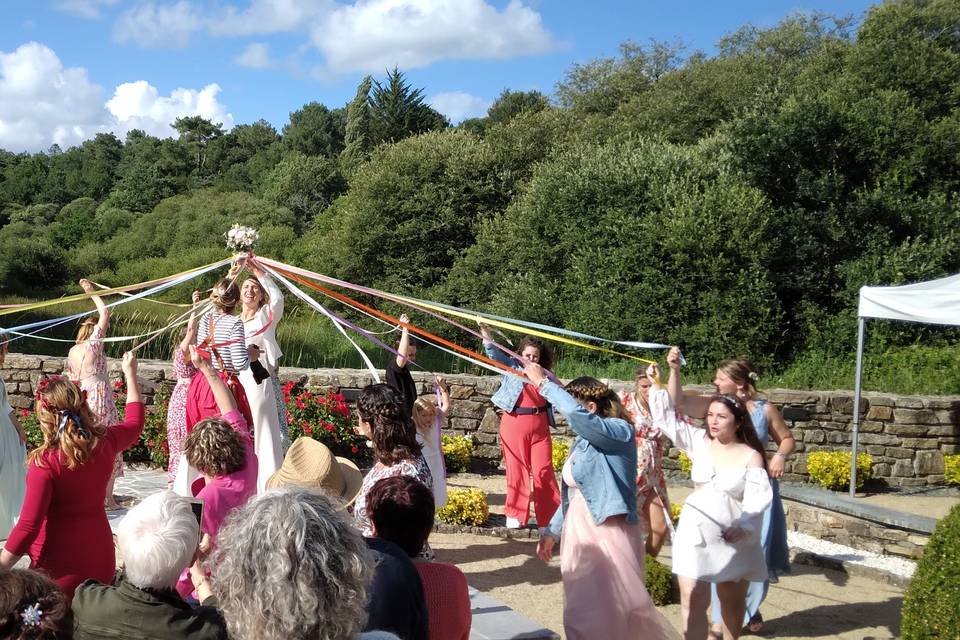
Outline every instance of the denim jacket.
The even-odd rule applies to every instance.
[[[595,523],[600,525],[610,516],[625,514],[627,523],[638,524],[636,488],[637,458],[634,426],[627,421],[617,418],[603,418],[590,412],[579,404],[576,399],[552,381],[546,381],[539,390],[566,419],[577,435],[571,451],[573,476]],[[555,513],[544,533],[560,538],[565,513],[569,504],[569,487],[561,482],[561,506]]]
[[[506,412],[510,412],[514,410],[522,392],[525,382],[522,378],[504,373],[501,381],[501,385],[491,399],[492,404]],[[522,367],[516,359],[502,351],[489,342],[484,341],[483,345],[486,355],[490,358],[522,372]],[[551,428],[555,428],[555,418],[552,406],[548,405],[547,412],[548,422]]]

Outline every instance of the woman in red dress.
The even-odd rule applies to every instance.
[[[115,570],[115,554],[111,530],[103,506],[103,497],[113,469],[113,461],[117,455],[137,442],[144,426],[144,410],[136,375],[138,362],[132,352],[123,356],[123,370],[128,391],[124,422],[116,426],[100,424],[88,407],[79,388],[65,377],[57,376],[42,380],[38,385],[35,410],[43,435],[43,443],[29,454],[26,494],[18,523],[10,534],[0,555],[0,571],[10,570],[24,554],[29,554],[32,568],[45,571],[71,598],[76,587],[86,578],[111,583]]]

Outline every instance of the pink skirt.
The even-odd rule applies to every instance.
[[[645,587],[645,550],[642,529],[639,525],[628,524],[623,516],[612,516],[600,525],[596,525],[580,492],[571,486],[569,505],[564,521],[561,540],[561,568],[564,591],[564,630],[569,640],[602,638],[612,640],[642,639],[647,640],[672,640],[680,637],[663,615],[657,610]]]
[[[187,394],[186,409],[186,432],[189,434],[197,423],[205,418],[221,416],[221,414],[208,381],[202,372],[197,372],[191,380]],[[233,395],[238,409],[247,422],[247,426],[252,429],[253,422],[250,407],[244,390],[236,375],[217,372]]]

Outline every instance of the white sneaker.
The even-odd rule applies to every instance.
[[[511,517],[506,517],[506,528],[511,529],[520,529],[521,527],[520,521],[518,519]]]

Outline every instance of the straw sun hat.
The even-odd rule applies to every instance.
[[[354,501],[361,487],[363,475],[356,465],[348,459],[334,456],[327,446],[308,437],[300,437],[290,447],[281,466],[266,482],[267,490],[292,485],[322,490],[327,494],[340,499],[349,505]]]

